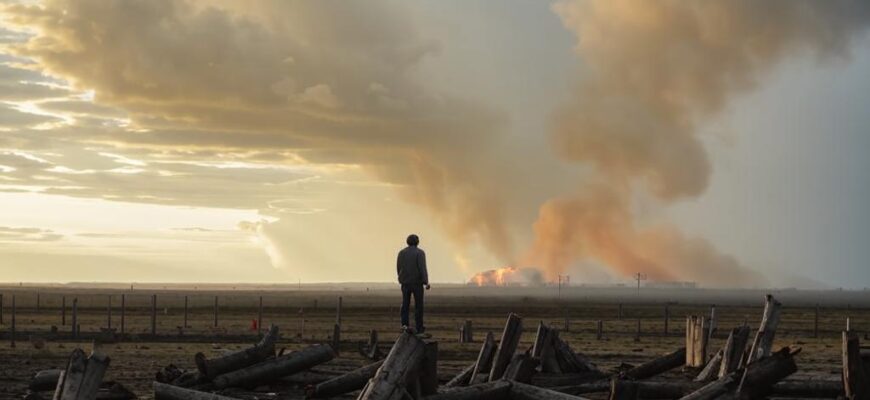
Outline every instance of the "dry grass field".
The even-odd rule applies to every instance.
[[[128,288],[14,287],[0,288],[3,294],[3,321],[0,331],[0,398],[21,398],[33,373],[42,369],[63,368],[70,351],[77,346],[89,350],[96,343],[112,357],[107,379],[118,381],[143,398],[151,398],[151,383],[158,369],[171,363],[186,369],[194,368],[193,355],[200,351],[210,356],[241,348],[257,341],[257,332],[251,330],[251,323],[258,318],[259,298],[263,298],[262,324],[277,324],[283,334],[279,346],[292,350],[311,343],[328,342],[336,319],[337,299],[342,297],[341,356],[317,369],[343,372],[366,363],[357,351],[357,343],[367,340],[370,329],[378,330],[382,343],[391,342],[399,332],[397,289],[383,285],[348,287],[259,288],[255,287],[150,287]],[[718,332],[710,348],[719,349],[730,328],[746,323],[755,329],[761,320],[763,291],[731,291],[635,289],[565,288],[560,295],[556,288],[478,288],[457,286],[437,287],[427,293],[426,321],[428,330],[439,343],[439,375],[446,380],[475,359],[480,341],[489,330],[499,336],[508,312],[522,315],[524,332],[520,348],[530,347],[539,320],[553,325],[573,348],[588,355],[602,370],[610,370],[623,363],[636,364],[683,346],[686,315],[709,315],[711,307],[715,303]],[[870,292],[821,292],[783,291],[773,293],[784,305],[775,346],[794,345],[804,349],[798,357],[799,375],[838,378],[841,366],[841,332],[848,316],[852,330],[863,336],[870,328]],[[125,297],[125,335],[115,342],[103,343],[99,328],[108,326],[107,305],[111,295],[113,329],[121,324],[120,295]],[[466,320],[472,320],[477,343],[458,343],[458,327]],[[75,342],[71,339],[71,299],[77,299],[81,337]],[[157,336],[150,335],[151,295],[157,294]],[[14,294],[16,303],[16,346],[11,348],[11,301]],[[185,294],[189,301],[188,328],[182,328]],[[813,335],[816,304],[820,304],[818,338]],[[604,322],[604,339],[596,339],[597,320]],[[218,328],[214,327],[214,296],[218,297]],[[664,330],[665,304],[670,314],[668,334]],[[66,297],[66,325],[62,325],[62,297]],[[642,330],[636,339],[638,320]]]

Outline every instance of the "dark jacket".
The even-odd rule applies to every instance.
[[[428,275],[426,263],[425,252],[421,249],[415,246],[409,246],[399,251],[397,259],[397,271],[399,283],[403,285],[412,284],[428,284]]]

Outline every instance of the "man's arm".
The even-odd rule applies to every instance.
[[[397,256],[397,260],[396,264],[397,266],[397,280],[401,278],[401,251]]]
[[[425,253],[424,251],[420,250],[418,257],[418,265],[422,279],[423,284],[428,286],[429,284]]]

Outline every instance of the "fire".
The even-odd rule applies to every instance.
[[[540,284],[542,280],[539,270],[531,268],[525,268],[519,269],[515,267],[508,266],[506,267],[498,268],[477,273],[469,280],[469,284],[473,284],[479,286],[504,286],[518,284]]]

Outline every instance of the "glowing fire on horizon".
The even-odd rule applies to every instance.
[[[477,273],[469,280],[469,284],[480,286],[497,286],[520,285],[537,285],[542,284],[543,280],[541,272],[533,268],[519,268],[509,266],[498,268]]]

